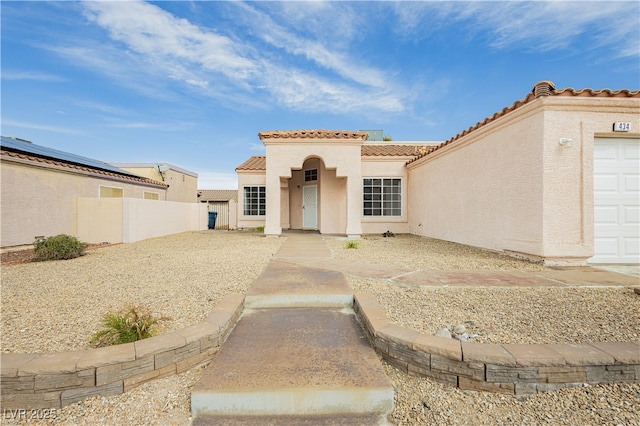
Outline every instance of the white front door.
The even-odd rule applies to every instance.
[[[640,263],[640,140],[623,138],[601,138],[594,141],[594,257],[588,260],[592,263]]]
[[[308,185],[303,187],[303,229],[317,229],[317,185]]]

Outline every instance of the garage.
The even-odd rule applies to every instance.
[[[594,146],[594,255],[588,262],[595,263],[640,264],[640,138],[596,138]]]

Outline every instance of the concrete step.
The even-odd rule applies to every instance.
[[[373,414],[340,414],[336,415],[280,416],[202,416],[198,417],[192,422],[192,426],[218,426],[222,425],[227,426],[361,426],[386,425],[390,424],[385,415]]]
[[[331,259],[331,252],[320,234],[310,233],[285,233],[287,239],[285,244],[283,244],[279,251],[275,255],[273,259],[284,260],[318,259],[316,260]]]
[[[307,267],[286,262],[273,260],[267,266],[253,284],[245,296],[245,307],[255,309],[289,307],[351,307],[353,300],[353,293],[342,273],[323,269]]]
[[[227,341],[213,359],[192,391],[191,404],[193,418],[209,416],[231,416],[239,419],[244,416],[255,419],[259,416],[293,416],[290,420],[295,424],[296,419],[318,420],[322,416],[340,416],[365,415],[382,418],[393,410],[393,388],[351,309],[293,308],[279,309],[246,310]]]

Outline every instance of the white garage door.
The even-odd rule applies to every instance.
[[[640,263],[640,139],[610,138],[595,139],[594,154],[594,257],[590,259],[590,263]]]

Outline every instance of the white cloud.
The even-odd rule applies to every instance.
[[[394,2],[393,13],[398,23],[392,27],[402,36],[422,38],[435,34],[440,28],[462,26],[470,37],[480,33],[487,41],[488,45],[497,49],[518,48],[524,46],[528,49],[539,51],[549,51],[570,48],[580,38],[586,38],[592,42],[588,48],[611,47],[612,56],[617,58],[636,56],[640,47],[638,15],[640,11],[639,2],[619,1],[523,1],[500,2]]]
[[[63,127],[37,123],[19,121],[8,119],[2,119],[3,132],[6,132],[6,127],[13,127],[45,131],[56,133],[69,134],[83,134],[83,132],[76,129],[68,128]]]
[[[339,50],[316,39],[306,37],[295,29],[280,25],[268,14],[244,3],[231,3],[235,7],[234,22],[252,30],[258,21],[260,29],[255,34],[268,45],[266,52],[260,43],[249,44],[252,38],[240,33],[245,29],[236,25],[232,30],[232,35],[224,36],[211,29],[195,25],[153,5],[139,1],[127,2],[83,2],[88,19],[108,31],[110,38],[116,42],[99,51],[101,55],[88,55],[96,47],[56,47],[57,52],[100,71],[124,85],[151,96],[168,96],[171,85],[164,80],[180,80],[186,88],[199,96],[212,97],[225,101],[225,107],[246,106],[268,108],[274,101],[289,108],[308,111],[341,113],[353,111],[362,106],[371,111],[397,112],[404,110],[402,94],[409,92],[395,84],[390,76],[379,69],[360,62],[346,50]],[[296,12],[297,20],[303,20],[316,15],[316,25],[324,25],[330,18],[334,6],[327,4],[311,4],[307,7],[277,4],[281,7]],[[352,14],[346,13],[339,21],[343,34],[350,34],[348,19]],[[313,14],[311,10],[324,10],[324,14]],[[122,51],[121,42],[129,49]],[[314,66],[324,70],[312,71]],[[131,73],[133,68],[142,74]]]
[[[223,73],[228,77],[237,80],[246,79],[256,71],[253,61],[239,53],[243,49],[230,39],[176,17],[156,6],[139,1],[128,1],[126,2],[83,2],[88,18],[108,31],[112,39],[125,43],[128,48],[146,57],[159,66],[169,69],[175,68],[181,70],[181,63],[196,64],[207,70]]]
[[[315,112],[320,111],[326,111],[335,113],[348,112],[377,112],[382,111],[398,113],[405,109],[401,96],[401,89],[394,89],[390,87],[385,89],[365,88],[335,81],[320,75],[316,75],[296,69],[287,69],[274,65],[265,65],[266,71],[264,77],[267,82],[267,89],[283,104],[293,109]]]
[[[310,39],[277,23],[267,14],[244,3],[236,3],[246,14],[244,20],[250,22],[261,22],[261,30],[257,34],[262,40],[275,47],[283,50],[290,54],[303,57],[307,60],[336,73],[346,79],[358,84],[375,87],[383,87],[389,84],[389,78],[384,73],[357,60],[354,56],[341,51],[334,45],[327,47],[317,39]],[[326,26],[324,30],[333,30],[333,26]],[[295,20],[293,24],[289,23],[295,29]],[[310,22],[303,22],[306,27]],[[304,14],[305,20],[308,15]],[[307,6],[307,2],[302,5]]]
[[[62,82],[67,80],[63,78],[52,74],[34,71],[7,71],[3,70],[1,76],[2,80],[26,80],[46,82]]]

